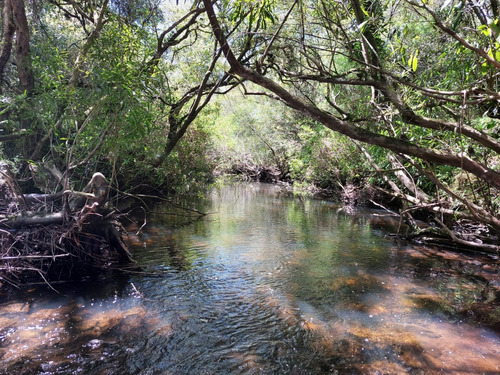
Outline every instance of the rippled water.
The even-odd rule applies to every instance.
[[[458,374],[500,373],[500,323],[498,258],[494,256],[472,256],[444,251],[399,245],[384,236],[384,227],[399,225],[379,211],[358,211],[347,214],[331,202],[287,197],[274,186],[251,184],[215,189],[204,204],[209,216],[185,226],[176,225],[185,218],[165,214],[172,209],[167,205],[156,206],[148,215],[146,226],[136,235],[140,225],[130,225],[130,244],[135,258],[146,272],[132,275],[110,275],[80,283],[54,285],[61,295],[40,286],[15,295],[0,296],[0,372],[7,374],[338,374],[423,374],[451,373]]]

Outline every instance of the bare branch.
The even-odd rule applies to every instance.
[[[262,66],[267,55],[269,51],[280,32],[282,28],[286,22],[289,16],[298,2],[298,0],[295,0],[294,2],[284,17],[283,21],[282,22],[274,34],[266,48],[260,59],[260,61],[259,65]]]

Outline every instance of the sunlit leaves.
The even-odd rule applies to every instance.
[[[413,70],[411,71],[416,72],[418,65],[418,49],[416,49],[410,56],[410,57],[408,60],[408,66]]]
[[[495,42],[492,47],[491,46],[488,50],[488,54],[489,56],[497,61],[500,61],[500,44],[496,42]]]
[[[227,9],[230,5],[232,8],[230,12],[230,18],[233,24],[239,23],[245,19],[249,25],[253,25],[257,28],[263,28],[265,29],[276,21],[276,17],[274,7],[276,3],[276,0],[261,0],[257,1],[251,0],[242,0],[232,1],[224,0],[225,6]]]
[[[500,20],[496,19],[494,21],[489,24],[490,35],[488,36],[496,35],[498,40],[499,35],[500,37],[500,32],[499,21]]]

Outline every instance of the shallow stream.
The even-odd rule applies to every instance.
[[[165,211],[171,211],[170,205],[156,205],[147,216],[147,223],[138,234],[142,211],[138,210],[138,224],[129,226],[129,243],[135,259],[146,272],[129,275],[110,275],[74,283],[53,284],[59,294],[42,285],[17,293],[0,295],[0,373],[5,374],[432,374],[500,374],[500,308],[498,302],[500,282],[498,257],[471,255],[399,244],[384,235],[399,225],[383,211],[363,210],[348,213],[329,201],[288,197],[273,185],[245,184],[215,190],[204,200],[203,209],[212,213],[188,225],[182,225]]]

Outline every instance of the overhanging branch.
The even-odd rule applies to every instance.
[[[203,0],[214,35],[218,41],[229,64],[232,72],[274,93],[288,106],[301,112],[321,123],[330,129],[362,142],[379,146],[399,153],[416,157],[426,161],[460,168],[473,174],[500,190],[500,173],[486,166],[463,155],[441,152],[418,146],[410,142],[376,133],[353,125],[323,111],[313,104],[305,102],[272,80],[258,73],[243,66],[236,58],[221,28],[210,0]]]

